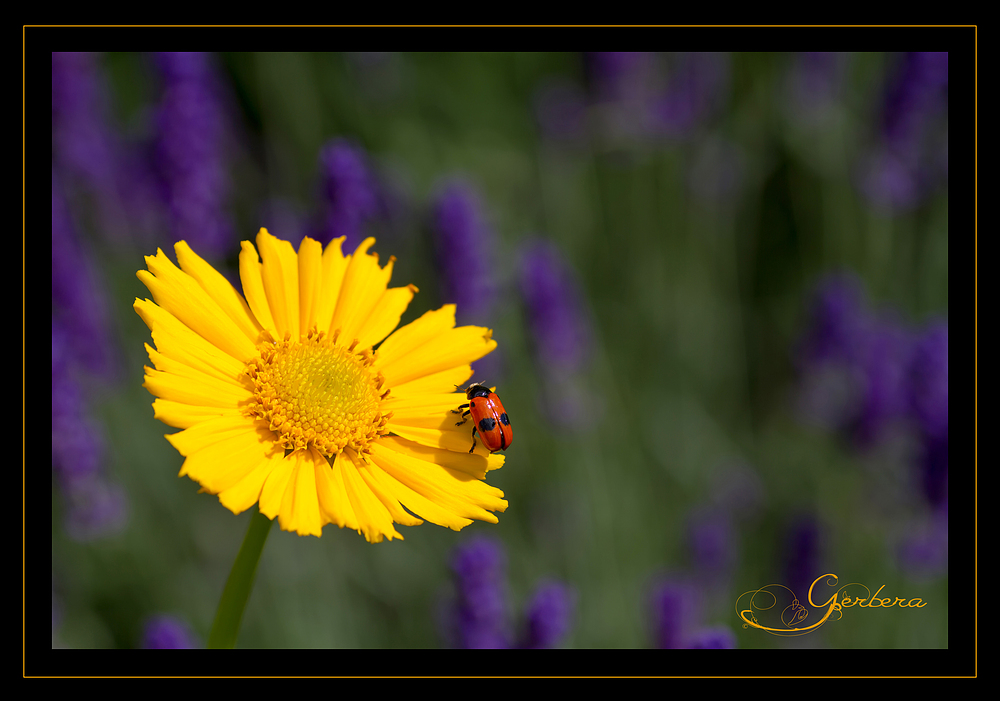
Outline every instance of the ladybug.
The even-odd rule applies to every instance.
[[[508,416],[497,394],[481,383],[472,383],[466,390],[466,395],[469,400],[469,404],[463,404],[452,413],[462,413],[462,420],[455,425],[465,424],[470,413],[475,424],[473,428],[473,443],[469,453],[473,452],[476,446],[476,434],[478,430],[483,443],[491,453],[509,447],[513,439],[512,429]],[[468,407],[467,411],[461,412]]]

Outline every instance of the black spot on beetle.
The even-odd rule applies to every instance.
[[[509,419],[507,414],[505,412],[500,415],[500,421],[503,425],[508,426],[510,425]]]
[[[479,430],[483,432],[487,432],[492,430],[496,427],[496,422],[494,418],[490,417],[484,417],[479,423]]]

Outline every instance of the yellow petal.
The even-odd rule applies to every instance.
[[[392,411],[394,418],[417,419],[432,417],[449,419],[453,422],[461,421],[460,413],[465,410],[457,411],[460,405],[469,403],[464,393],[453,392],[448,394],[443,393],[412,395],[404,397],[390,395],[383,404],[382,412]]]
[[[470,365],[462,365],[404,383],[391,386],[390,397],[403,398],[428,394],[445,393],[454,391],[458,388],[464,387],[474,373]]]
[[[387,289],[357,330],[360,348],[370,347],[383,340],[397,326],[402,315],[418,290],[414,285],[403,287]]]
[[[433,464],[389,449],[386,444],[378,443],[372,446],[372,460],[388,474],[414,492],[456,516],[467,519],[478,519],[495,523],[499,520],[491,511],[504,511],[507,506],[502,491],[470,476],[466,473]],[[466,523],[456,523],[452,518],[447,523],[440,521],[441,513],[431,514],[421,510],[416,504],[403,500],[407,507],[427,519],[458,530]]]
[[[432,428],[401,425],[394,426],[390,422],[389,427],[392,432],[401,437],[425,446],[449,451],[470,453],[476,455],[487,456],[489,452],[477,437],[473,451],[473,437],[470,429],[466,432],[459,434],[452,431],[444,431]]]
[[[378,500],[385,506],[394,522],[402,525],[411,526],[420,525],[423,521],[406,511],[390,489],[385,486],[393,481],[383,470],[373,463],[369,463],[358,469],[358,473]]]
[[[460,426],[456,425],[459,416],[448,411],[447,414],[425,415],[403,413],[398,417],[394,414],[389,420],[387,426],[390,432],[424,445],[459,452],[469,452],[473,445],[472,422],[468,421]],[[483,444],[482,440],[477,438],[475,442],[475,453],[486,456],[489,452]]]
[[[243,478],[231,486],[219,492],[218,496],[221,504],[227,508],[235,514],[241,513],[258,502],[264,483],[272,470],[280,468],[283,458],[284,450],[279,446],[273,446],[270,452],[266,454]]]
[[[268,300],[263,281],[263,267],[259,259],[258,254],[252,243],[248,241],[242,241],[239,262],[240,276],[244,294],[248,304],[259,324],[271,333],[272,337],[277,340],[284,337],[278,331]]]
[[[405,360],[408,354],[437,336],[454,327],[455,323],[455,304],[448,304],[437,310],[430,310],[417,319],[398,329],[381,344],[378,353],[376,366],[389,365],[400,360]]]
[[[258,233],[256,240],[262,263],[262,277],[268,304],[280,338],[289,333],[293,339],[300,337],[299,318],[298,256],[288,241],[278,239],[262,228]]]
[[[188,428],[207,420],[227,416],[233,417],[242,415],[242,409],[199,406],[190,405],[164,399],[158,397],[152,404],[154,411],[154,418],[172,427],[181,428]]]
[[[225,277],[192,250],[184,240],[175,244],[175,252],[180,268],[193,277],[207,294],[217,302],[227,316],[231,319],[247,338],[256,341],[262,329],[242,296]]]
[[[320,242],[305,236],[300,244],[298,255],[299,309],[299,329],[306,334],[316,323],[316,315],[322,291],[322,247]]]
[[[503,466],[506,457],[500,453],[488,454],[475,453],[469,454],[466,449],[462,451],[453,451],[425,445],[405,439],[399,436],[385,436],[379,439],[387,448],[411,457],[447,467],[454,470],[458,470],[478,479],[483,479],[488,471],[498,469]],[[471,432],[469,444],[471,446]]]
[[[273,434],[262,427],[264,422],[240,415],[224,415],[198,424],[177,433],[167,435],[167,439],[183,456],[188,457],[205,448],[234,436],[251,436],[263,445],[270,445],[273,441],[269,440]],[[182,470],[182,475],[187,473]]]
[[[374,244],[374,238],[369,237],[357,247],[347,267],[336,308],[331,325],[331,332],[340,328],[342,343],[349,344],[356,338],[360,338],[360,332],[372,310],[386,290],[391,275],[394,258],[384,267],[379,267],[377,254],[366,254],[367,250]]]
[[[212,297],[189,275],[175,266],[159,248],[155,256],[146,256],[145,260],[149,269],[137,271],[137,276],[149,289],[155,302],[204,339],[244,363],[256,353],[254,341],[248,338]]]
[[[336,457],[332,468],[323,460],[322,466],[318,461],[314,461],[320,509],[327,522],[354,530],[359,530],[358,519],[348,497],[341,467],[337,463],[350,460],[342,453]],[[349,469],[355,469],[352,463]]]
[[[342,236],[331,241],[323,251],[322,262],[322,286],[315,315],[315,323],[320,331],[332,332],[331,326],[333,315],[337,305],[345,273],[352,256],[344,256],[341,251],[341,246],[346,237]]]
[[[496,346],[491,330],[483,327],[467,326],[455,328],[441,328],[441,322],[449,316],[445,314],[433,316],[429,313],[391,335],[382,345],[377,356],[375,367],[383,373],[390,387],[456,367],[466,365],[492,351]],[[399,343],[392,343],[397,336],[413,326],[419,327],[416,331],[407,333]]]
[[[266,456],[273,446],[261,443],[253,431],[245,431],[226,437],[198,449],[186,458],[180,475],[186,475],[200,484],[204,491],[215,494],[234,486],[252,472]]]
[[[279,524],[283,530],[296,532],[300,535],[311,535],[320,536],[323,523],[320,514],[312,451],[298,450],[285,458],[293,463],[293,474],[288,484],[281,505]]]
[[[376,497],[358,473],[357,458],[350,449],[340,455],[348,455],[350,460],[337,460],[334,466],[340,465],[347,495],[358,520],[359,532],[363,533],[368,541],[373,543],[382,541],[385,536],[391,539],[395,537],[402,539],[401,535],[394,528],[391,516],[386,508]]]
[[[225,395],[245,399],[250,397],[253,385],[247,376],[243,374],[233,377],[223,375],[210,366],[201,363],[198,359],[182,353],[176,354],[193,364],[187,364],[182,360],[177,360],[159,352],[147,344],[143,344],[156,369],[179,378],[183,378],[207,387],[216,388]]]
[[[406,508],[421,515],[430,522],[456,530],[472,523],[471,519],[461,517],[413,490],[409,487],[393,477],[376,464],[370,471],[371,479],[378,481],[382,490],[395,502],[405,504]],[[417,518],[417,523],[422,522]]]
[[[157,397],[190,405],[231,409],[239,407],[250,396],[245,390],[230,389],[214,384],[199,383],[191,379],[167,373],[145,366],[145,378],[142,386]]]
[[[295,462],[289,459],[286,455],[279,463],[273,464],[271,470],[267,476],[261,489],[259,500],[259,511],[272,520],[280,516],[282,503],[287,487],[294,473]]]
[[[141,300],[137,298],[132,306],[150,329],[152,337],[159,352],[169,357],[174,358],[210,374],[214,373],[221,377],[236,378],[244,373],[246,369],[245,363],[233,357],[197,334],[164,309],[148,300]]]

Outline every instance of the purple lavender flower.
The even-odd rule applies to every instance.
[[[948,434],[948,321],[935,321],[928,325],[916,341],[909,368],[909,402],[919,427],[924,435],[931,438],[939,438]]]
[[[61,484],[70,485],[87,480],[102,470],[105,458],[105,445],[99,429],[87,416],[86,406],[79,385],[68,373],[54,372],[52,378],[52,464]]]
[[[465,542],[455,550],[451,563],[457,596],[455,601],[445,605],[441,616],[444,636],[453,647],[464,649],[500,649],[513,647],[508,624],[508,607],[505,586],[505,556],[502,546],[494,539],[479,536]],[[557,582],[546,582],[539,586],[525,612],[524,633],[516,647],[533,649],[550,648],[558,645],[568,631],[576,597],[569,588]]]
[[[804,606],[808,600],[808,590],[813,581],[828,570],[821,571],[824,547],[822,529],[817,518],[811,514],[802,514],[797,516],[787,525],[783,547],[784,582]]]
[[[553,244],[541,240],[528,242],[519,256],[521,294],[527,309],[528,319],[538,358],[547,372],[563,375],[572,375],[582,369],[590,350],[590,331],[582,301],[582,296],[571,269]]]
[[[144,625],[142,639],[142,649],[192,649],[201,647],[200,642],[188,625],[176,617],[168,615],[157,615],[148,619]]]
[[[65,483],[63,495],[68,508],[66,518],[66,530],[71,537],[80,541],[92,540],[109,536],[121,532],[128,523],[128,500],[124,488],[119,484],[114,483],[98,472],[86,478]]]
[[[920,179],[921,173],[915,171],[914,166],[907,159],[885,148],[877,147],[866,159],[862,165],[859,177],[861,189],[870,201],[885,209],[904,211],[912,208],[920,201],[923,190],[927,187]]]
[[[64,484],[92,476],[100,470],[104,457],[103,442],[95,425],[90,421],[80,377],[87,373],[98,376],[109,374],[111,354],[103,299],[94,286],[88,261],[76,243],[53,175],[52,278],[52,451],[53,465]]]
[[[947,506],[948,480],[948,321],[933,321],[921,332],[914,346],[907,374],[909,408],[920,434],[920,445],[917,465],[920,484],[929,503],[937,509]]]
[[[173,240],[186,240],[203,256],[222,257],[233,239],[233,228],[227,208],[231,185],[223,149],[228,131],[227,119],[224,113],[220,85],[212,57],[206,53],[164,52],[155,55],[155,62],[163,81],[163,95],[155,116],[156,139],[155,148],[156,169],[160,176],[162,197],[168,212]]]
[[[947,173],[940,168],[940,151],[947,148],[947,109],[948,53],[912,52],[903,56],[886,87],[881,116],[880,140],[862,165],[859,176],[861,189],[874,204],[897,211],[909,209],[920,202]]]
[[[474,186],[467,181],[455,179],[445,185],[435,199],[433,205],[433,232],[436,260],[440,280],[442,302],[458,304],[457,317],[460,323],[489,324],[496,295],[496,285],[491,267],[496,245],[494,234],[487,221],[480,195]]]
[[[52,143],[53,169],[61,172],[69,187],[82,189],[94,198],[99,212],[99,228],[105,236],[121,234],[126,228],[123,216],[122,179],[121,164],[124,157],[124,148],[111,121],[107,86],[97,54],[81,52],[52,52]]]
[[[646,52],[596,52],[586,54],[584,65],[598,127],[603,136],[614,141],[660,137],[686,139],[717,110],[725,94],[729,76],[729,58],[723,53],[699,53],[659,54]]]
[[[911,421],[919,429],[924,485],[931,503],[938,505],[946,492],[947,476],[947,322],[934,322],[921,334],[916,334],[900,322],[892,311],[871,312],[864,306],[859,284],[851,277],[840,275],[827,279],[819,286],[812,309],[810,325],[797,349],[796,360],[800,371],[799,414],[816,423],[844,433],[859,449],[869,449],[881,443],[894,429],[906,427]]]
[[[379,197],[377,184],[366,154],[361,146],[344,139],[334,139],[321,149],[319,159],[322,204],[317,239],[324,245],[334,238],[347,236],[342,246],[344,251],[352,252],[363,239],[364,226],[379,212]]]
[[[686,531],[688,547],[695,570],[706,580],[723,580],[733,569],[738,559],[737,535],[732,522],[725,512],[709,508],[702,508],[694,511],[688,516]]]
[[[717,626],[704,628],[694,633],[692,636],[688,646],[691,649],[733,649],[737,648],[737,643],[736,636],[728,626],[722,625]]]
[[[670,69],[666,89],[652,108],[653,125],[657,132],[670,138],[686,138],[717,109],[723,98],[729,77],[729,60],[726,54],[694,52],[674,55]]]
[[[617,102],[635,98],[647,89],[656,55],[649,52],[590,52],[584,55],[584,69],[593,94],[597,102]]]
[[[938,112],[947,109],[948,65],[948,52],[911,52],[904,55],[893,79],[887,86],[882,117],[883,134],[890,147],[900,151],[909,148],[922,136],[922,131],[928,127],[928,120]]]
[[[88,259],[75,238],[53,172],[52,322],[52,466],[63,498],[67,505],[66,528],[72,537],[83,540],[104,536],[119,530],[124,525],[125,495],[120,486],[109,484],[102,475],[105,458],[105,445],[99,426],[91,419],[82,381],[88,374],[106,381],[110,375],[112,353],[104,301],[95,283]]]
[[[520,273],[520,290],[526,311],[536,358],[543,381],[540,387],[540,397],[545,415],[551,417],[557,427],[572,430],[584,430],[596,420],[601,405],[586,386],[584,372],[590,352],[591,332],[582,296],[573,271],[553,244],[537,239],[524,245],[518,258]]]
[[[662,83],[659,55],[648,52],[593,52],[585,55],[584,68],[590,94],[589,118],[593,121],[595,135],[611,146],[626,145],[632,142],[646,142],[655,129],[651,119]]]
[[[564,585],[557,582],[547,582],[538,587],[526,610],[526,633],[519,647],[530,649],[544,649],[556,647],[570,630],[575,597],[572,591]]]
[[[455,637],[456,647],[463,649],[505,648],[510,646],[507,630],[507,601],[504,589],[505,569],[505,556],[499,543],[487,537],[476,537],[457,547],[451,563],[458,596],[452,622],[454,629],[450,634]]]
[[[653,614],[654,635],[656,647],[660,649],[681,649],[686,647],[690,635],[700,618],[701,603],[698,591],[692,584],[680,579],[670,579],[659,584],[654,588],[651,599]]]
[[[851,428],[853,438],[859,447],[866,448],[877,444],[891,426],[905,418],[907,409],[907,397],[906,370],[912,345],[910,334],[890,315],[884,314],[878,318],[872,318],[861,346],[860,368],[864,376],[864,392],[859,412]]]
[[[808,329],[797,350],[799,368],[803,368],[827,361],[852,361],[867,327],[866,298],[860,281],[853,273],[839,272],[825,277],[817,284],[810,304]]]
[[[881,442],[891,428],[904,422],[907,412],[907,393],[906,370],[912,346],[911,334],[890,312],[874,313],[867,309],[860,284],[853,276],[842,273],[827,277],[818,285],[810,313],[810,324],[797,349],[796,358],[802,381],[799,399],[799,413],[808,421],[847,434],[859,448],[867,449]]]
[[[896,553],[900,568],[914,576],[921,578],[932,578],[948,571],[948,515],[947,502],[928,519],[909,526],[906,534],[898,545]]]
[[[52,52],[52,134],[53,160],[60,168],[93,182],[107,185],[113,181],[114,161],[111,137],[106,120],[106,89],[95,54],[84,52]]]
[[[934,508],[941,508],[947,506],[948,496],[948,475],[949,461],[948,434],[937,436],[923,436],[918,455],[917,469],[919,482],[927,502]]]
[[[52,179],[52,297],[53,319],[58,321],[62,333],[66,335],[65,348],[73,348],[73,363],[85,372],[110,380],[114,363],[114,353],[107,303],[91,261],[77,238],[62,192],[59,180],[53,170]]]
[[[702,587],[685,578],[672,577],[661,581],[653,589],[651,600],[653,631],[656,647],[662,649],[737,648],[735,636],[729,628],[723,625],[707,627],[702,624]]]

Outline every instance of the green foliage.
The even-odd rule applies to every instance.
[[[332,137],[356,138],[405,194],[405,217],[375,246],[381,256],[397,255],[394,283],[421,287],[402,323],[440,305],[428,228],[429,198],[442,178],[460,172],[480,185],[498,243],[493,268],[504,291],[491,324],[503,356],[503,376],[494,378],[517,433],[505,466],[487,479],[504,491],[510,505],[498,525],[476,522],[459,534],[431,525],[400,529],[406,540],[369,546],[362,536],[327,525],[320,540],[274,530],[265,549],[237,647],[439,647],[435,612],[450,592],[448,552],[472,533],[490,533],[506,545],[511,605],[519,612],[540,577],[558,578],[576,588],[578,609],[566,647],[650,647],[648,590],[659,574],[691,569],[684,524],[694,508],[710,501],[721,471],[734,463],[751,467],[763,488],[763,505],[737,529],[738,563],[721,587],[708,595],[705,623],[730,625],[742,647],[947,647],[947,576],[916,580],[895,566],[892,549],[906,523],[924,513],[908,479],[910,455],[861,455],[833,436],[795,420],[792,346],[804,329],[807,298],[818,275],[847,266],[862,275],[873,303],[894,306],[913,324],[947,311],[947,188],[905,214],[879,211],[857,192],[852,169],[877,137],[881,86],[895,57],[858,54],[846,71],[839,99],[818,122],[796,119],[785,84],[794,57],[770,54],[730,55],[728,87],[719,105],[685,139],[607,139],[592,120],[589,136],[577,141],[548,140],[537,128],[532,107],[538,85],[555,76],[585,87],[582,58],[571,54],[391,54],[382,57],[284,53],[223,55],[221,63],[236,118],[232,209],[241,239],[253,238],[261,202],[280,195],[308,213],[314,205],[317,152]],[[147,329],[131,309],[132,299],[148,295],[133,274],[152,250],[107,250],[90,230],[109,289],[125,364],[122,384],[103,391],[94,406],[109,443],[108,470],[130,494],[130,522],[122,534],[82,544],[63,534],[61,502],[53,498],[53,577],[63,616],[53,639],[69,647],[137,647],[144,616],[166,611],[185,618],[204,640],[251,514],[234,516],[178,472],[182,459],[163,438],[141,383]],[[537,363],[517,288],[518,246],[534,235],[554,241],[577,272],[593,327],[594,351],[581,380],[592,398],[593,423],[583,431],[562,430],[538,398],[545,372]],[[740,627],[734,606],[741,593],[782,579],[783,524],[802,509],[816,513],[829,531],[822,565],[847,580],[930,602],[926,609],[853,611],[808,637],[783,639]],[[155,93],[144,56],[115,54],[104,57],[121,123],[135,126]],[[715,198],[694,191],[691,178],[701,167],[705,178],[737,178],[731,192]],[[711,161],[720,144],[738,154],[738,174]],[[321,673],[351,673],[333,664]]]

